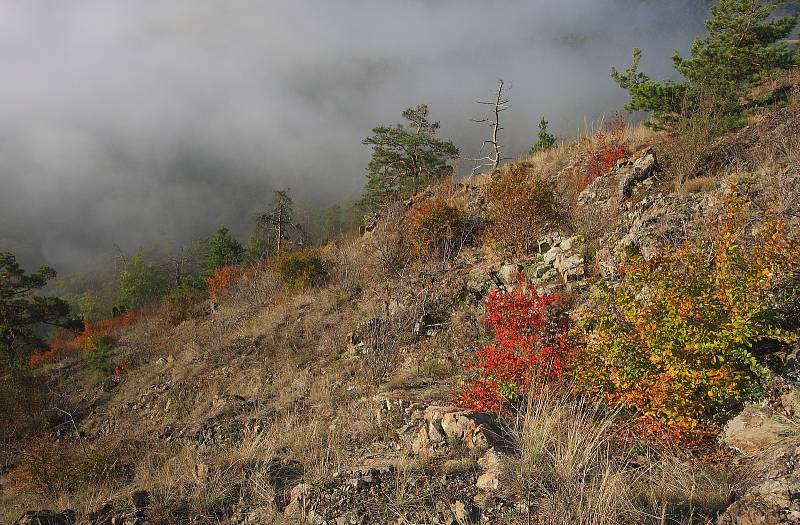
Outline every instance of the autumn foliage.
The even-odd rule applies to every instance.
[[[29,359],[29,366],[35,367],[51,360],[57,356],[72,353],[83,353],[95,351],[94,341],[101,339],[113,340],[124,329],[133,325],[144,318],[154,315],[155,308],[143,308],[126,312],[112,318],[94,321],[90,319],[85,319],[83,331],[77,334],[66,330],[56,330],[51,335],[47,349],[31,353]]]
[[[467,369],[474,373],[475,377],[467,382],[460,399],[463,404],[477,410],[500,411],[516,404],[527,391],[534,381],[547,381],[561,377],[563,373],[563,362],[571,347],[570,341],[567,335],[568,323],[556,307],[560,297],[553,295],[540,295],[520,277],[520,281],[513,291],[495,290],[490,293],[486,307],[485,321],[493,333],[495,341],[475,353],[467,363]]]
[[[212,301],[216,301],[220,298],[224,291],[236,282],[241,276],[241,270],[235,266],[224,266],[215,268],[212,274],[207,279],[208,290]]]
[[[789,342],[793,334],[780,328],[776,316],[783,299],[792,295],[790,283],[800,275],[800,242],[788,240],[781,224],[764,225],[758,235],[748,241],[742,238],[743,224],[736,206],[731,206],[724,220],[713,229],[708,242],[691,242],[646,261],[640,257],[632,257],[624,266],[622,283],[602,295],[600,303],[608,305],[607,311],[598,311],[588,319],[586,345],[576,356],[572,369],[579,386],[637,413],[647,426],[685,433],[713,432],[726,415],[756,394],[763,385],[765,373],[753,353],[753,343],[765,339]]]
[[[414,253],[420,255],[450,257],[456,254],[466,240],[467,229],[465,217],[462,210],[447,203],[443,198],[432,198],[418,204],[411,209],[406,218],[408,233]]]
[[[490,183],[487,192],[487,205],[490,222],[488,233],[489,241],[499,248],[522,255],[529,252],[536,244],[540,234],[543,234],[557,226],[564,218],[562,207],[554,187],[550,181],[538,175],[529,174],[524,166],[513,165],[506,171],[495,176]]]
[[[586,163],[587,177],[582,187],[587,186],[596,179],[609,173],[619,161],[629,156],[630,152],[624,144],[624,138],[626,123],[622,115],[616,114],[604,128],[595,133],[594,138],[586,152]]]

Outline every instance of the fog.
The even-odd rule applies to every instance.
[[[156,242],[179,243],[210,232],[223,222],[241,235],[248,233],[253,213],[265,205],[273,188],[290,186],[296,201],[309,208],[354,198],[363,184],[370,151],[360,143],[375,125],[396,123],[405,107],[424,102],[430,106],[432,119],[442,122],[442,135],[456,142],[465,158],[475,156],[484,131],[470,121],[483,109],[474,102],[491,96],[499,77],[511,84],[512,107],[507,113],[503,141],[508,154],[522,154],[535,139],[538,121],[543,114],[560,136],[572,136],[583,123],[621,108],[627,97],[609,77],[610,66],[627,67],[632,46],[644,48],[644,68],[655,76],[669,75],[672,50],[686,50],[693,36],[700,33],[707,3],[701,0],[496,0],[305,0],[301,1],[209,0],[0,0],[0,230],[0,249],[13,249],[29,262],[47,262],[70,272],[117,245],[128,251]]]

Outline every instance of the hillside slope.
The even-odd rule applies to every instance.
[[[747,513],[796,520],[800,474],[787,458],[798,459],[797,402],[791,384],[798,379],[796,347],[758,348],[759,357],[772,368],[774,388],[769,402],[750,407],[729,426],[722,441],[687,450],[661,438],[645,439],[631,415],[555,387],[532,399],[526,411],[497,416],[459,407],[469,356],[492,339],[482,318],[490,291],[519,286],[521,275],[542,293],[557,293],[574,319],[602,308],[597,290],[617,281],[626,254],[636,253],[648,258],[708,234],[711,219],[722,216],[732,197],[747,199],[745,224],[749,232],[778,218],[792,236],[800,231],[800,99],[796,87],[784,106],[756,112],[748,126],[711,144],[678,142],[639,128],[627,129],[621,139],[628,153],[610,172],[587,182],[586,157],[593,139],[586,138],[516,161],[497,173],[442,183],[368,221],[362,235],[325,246],[321,251],[332,267],[328,284],[299,292],[282,287],[269,264],[252,268],[214,304],[198,304],[186,319],[175,324],[158,308],[115,330],[111,362],[119,372],[100,379],[79,357],[69,355],[40,369],[51,387],[50,437],[32,442],[7,462],[0,479],[0,521],[13,524],[28,509],[71,509],[72,513],[28,513],[19,523],[176,523],[468,523],[704,523],[714,521],[739,497],[719,523],[750,523]],[[486,229],[491,182],[515,172],[547,178],[559,189],[560,220],[541,223],[542,230],[521,232],[531,245],[526,255],[511,256]],[[467,227],[442,250],[421,251],[405,236],[415,209],[438,200],[462,210]]]

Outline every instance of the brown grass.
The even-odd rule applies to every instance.
[[[668,452],[649,449],[643,443],[627,442],[621,438],[616,412],[543,389],[529,400],[527,409],[517,420],[512,433],[521,456],[513,462],[513,472],[518,491],[526,495],[530,505],[530,523],[577,525],[614,524],[709,523],[720,509],[725,507],[733,487],[733,481],[720,474],[719,470],[696,459],[681,458]]]

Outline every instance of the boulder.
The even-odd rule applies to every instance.
[[[502,266],[498,272],[500,279],[506,284],[511,284],[516,283],[518,274],[523,271],[523,267],[518,264],[506,264]]]
[[[453,446],[463,446],[470,450],[485,450],[493,446],[500,441],[499,435],[491,418],[487,414],[459,409],[451,406],[430,406],[422,410],[417,410],[412,415],[411,422],[400,429],[399,433],[409,446],[411,451],[412,455],[433,456],[446,454]]]
[[[495,491],[499,488],[502,471],[502,467],[500,458],[494,450],[488,450],[478,461],[479,466],[483,469],[483,473],[479,476],[476,482],[476,487],[481,490],[488,491]]]
[[[780,397],[778,411],[767,405],[749,405],[737,416],[727,423],[723,431],[722,439],[725,444],[745,454],[757,456],[772,448],[795,442],[800,438],[800,399],[797,390],[791,390]]]
[[[726,425],[722,436],[723,442],[749,456],[757,482],[751,487],[721,515],[718,524],[723,525],[800,524],[800,420],[798,414],[800,403],[796,389],[784,393],[779,402],[772,405],[750,405]]]

